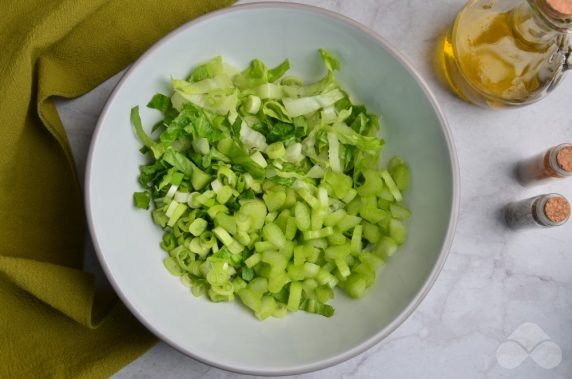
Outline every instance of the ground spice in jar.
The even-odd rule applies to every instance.
[[[549,220],[555,223],[561,223],[566,221],[570,217],[571,209],[570,205],[568,201],[562,197],[554,197],[548,199],[544,205],[544,213]]]
[[[509,204],[505,209],[505,219],[508,226],[514,229],[518,229],[532,227],[552,227],[561,225],[567,222],[571,214],[571,208],[569,202],[564,196],[557,194],[547,194],[530,198]]]
[[[556,161],[559,167],[566,172],[571,173],[572,173],[572,146],[564,146],[566,147],[561,148],[556,155]]]
[[[547,151],[532,158],[518,163],[517,170],[518,178],[522,185],[527,185],[544,181],[551,178],[563,178],[572,176],[572,144],[562,144],[551,148]]]

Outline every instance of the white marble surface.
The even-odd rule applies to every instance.
[[[572,141],[572,116],[570,109],[572,94],[572,77],[568,78],[550,97],[539,103],[525,108],[501,111],[484,110],[461,102],[440,85],[433,72],[431,57],[437,39],[463,4],[463,0],[428,1],[424,0],[307,0],[303,2],[340,12],[370,27],[403,52],[427,80],[443,107],[453,132],[460,160],[462,183],[460,220],[451,253],[445,267],[431,292],[410,318],[388,338],[373,348],[349,361],[321,371],[299,376],[306,378],[572,378],[572,223],[556,229],[516,233],[506,230],[498,218],[498,210],[509,201],[544,192],[560,192],[572,199],[572,181],[555,183],[535,188],[523,188],[511,177],[515,161],[566,140]],[[146,354],[116,374],[116,378],[229,378],[240,376],[207,366],[182,355],[160,342]],[[61,102],[58,107],[69,134],[79,171],[83,175],[88,144],[99,113],[118,77],[116,76],[92,92],[76,100]],[[542,368],[541,347],[533,354],[541,364],[528,357],[518,368],[504,369],[496,357],[497,350],[518,327],[527,322],[538,325],[562,351],[562,361],[552,369]],[[88,250],[88,266],[97,271],[96,261]],[[558,359],[553,350],[549,357]]]

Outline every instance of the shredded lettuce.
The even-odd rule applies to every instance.
[[[206,296],[214,302],[231,301],[237,297],[257,318],[280,317],[298,310],[330,317],[336,312],[329,303],[335,296],[334,288],[341,288],[349,297],[360,298],[374,282],[378,268],[407,240],[406,222],[412,214],[402,201],[411,183],[409,168],[401,158],[393,157],[384,169],[378,165],[384,140],[379,137],[380,126],[379,117],[368,112],[366,106],[354,104],[333,73],[340,69],[340,61],[328,51],[319,49],[326,75],[311,84],[287,74],[291,66],[287,59],[270,70],[262,60],[255,59],[241,72],[217,57],[196,67],[186,79],[171,79],[173,93],[169,96],[157,93],[146,106],[163,114],[163,120],[152,127],[155,137],[145,132],[137,106],[131,110],[131,119],[136,136],[143,145],[141,152],[149,155],[150,162],[140,167],[139,182],[143,190],[133,194],[134,207],[151,210],[152,220],[165,231],[160,245],[165,251],[164,266],[197,296]]]

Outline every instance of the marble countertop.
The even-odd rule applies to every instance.
[[[572,223],[552,230],[508,231],[498,219],[498,210],[508,202],[546,192],[559,192],[572,199],[572,181],[555,183],[533,188],[522,188],[512,177],[515,162],[561,142],[572,140],[572,116],[570,109],[572,94],[572,79],[568,78],[545,100],[525,108],[499,111],[481,109],[462,102],[441,86],[434,73],[431,59],[436,42],[465,1],[461,0],[428,1],[424,0],[298,0],[344,14],[372,28],[403,53],[428,82],[443,108],[452,129],[460,160],[461,176],[461,209],[459,222],[451,253],[443,270],[430,293],[410,318],[389,337],[366,352],[346,362],[324,370],[299,376],[306,379],[327,378],[570,378],[572,374]],[[186,357],[162,342],[117,373],[114,378],[233,378],[242,376],[216,369]],[[119,78],[120,73],[81,98],[57,103],[70,139],[80,175],[84,173],[88,146],[98,116],[111,90]],[[88,248],[86,265],[101,277],[92,249]],[[531,354],[527,356],[513,341],[517,341]],[[520,356],[525,359],[518,365]]]

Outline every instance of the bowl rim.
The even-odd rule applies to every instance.
[[[152,333],[178,351],[205,364],[231,372],[250,375],[279,376],[303,374],[331,367],[350,359],[368,350],[391,334],[412,315],[431,289],[440,273],[450,252],[457,224],[460,205],[460,179],[459,162],[451,129],[443,112],[428,84],[406,58],[381,36],[366,26],[346,16],[320,7],[292,2],[261,1],[261,2],[235,5],[205,14],[178,27],[157,41],[130,66],[115,86],[99,117],[90,143],[85,172],[85,196],[86,216],[91,239],[99,261],[109,281],[121,300],[132,314]],[[193,26],[223,15],[247,9],[262,9],[265,8],[276,8],[295,9],[330,17],[348,25],[370,36],[403,66],[424,92],[439,120],[445,139],[451,163],[452,179],[452,197],[448,228],[437,260],[433,269],[411,302],[386,327],[351,349],[337,355],[311,363],[291,367],[268,369],[237,367],[205,358],[198,352],[192,351],[175,343],[149,323],[131,303],[113,277],[95,235],[95,230],[92,213],[91,174],[94,152],[103,123],[111,106],[123,85],[130,77],[132,72],[161,46],[180,33]]]

